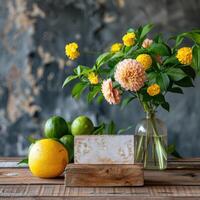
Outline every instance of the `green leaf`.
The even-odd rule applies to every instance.
[[[149,86],[155,83],[157,83],[157,78],[158,80],[160,75],[161,77],[161,73],[159,72],[153,72],[155,71],[147,73],[148,85]]]
[[[163,65],[171,64],[170,65],[172,64],[173,65],[179,64],[179,62],[175,56],[170,56],[172,57],[168,57],[163,63]]]
[[[115,65],[124,57],[124,54],[122,52],[118,52],[116,53],[108,60],[108,64],[109,68],[112,68],[114,70]]]
[[[141,40],[142,39],[152,30],[153,26],[153,24],[148,24],[146,25],[142,28],[142,30],[140,36]]]
[[[97,58],[96,63],[97,67],[99,68],[99,67],[107,62],[109,62],[107,61],[111,58],[113,54],[111,52],[107,52],[102,54]]]
[[[81,74],[81,66],[79,65],[75,70],[76,73],[79,77]]]
[[[199,75],[200,71],[200,47],[196,45],[193,47],[192,53],[193,55],[192,63],[192,67],[193,67]]]
[[[182,156],[177,152],[175,144],[172,144],[167,147],[167,152],[168,154],[173,156],[177,158],[182,158]]]
[[[200,34],[199,30],[194,30],[192,31],[183,33],[176,36],[171,37],[170,39],[175,39],[175,44],[174,49],[175,49],[183,42],[184,38],[188,38],[194,41],[195,43],[200,44]]]
[[[62,88],[66,86],[69,82],[79,77],[76,75],[70,75],[72,76],[68,76],[65,80],[62,86]]]
[[[102,94],[100,92],[97,98],[97,103],[100,104],[103,102],[104,98]]]
[[[80,65],[79,65],[74,69],[74,73],[79,77],[82,75],[87,74],[92,71],[92,69],[86,66]]]
[[[170,154],[176,158],[183,158],[177,150],[176,150]]]
[[[132,28],[129,28],[127,31],[127,33],[130,33],[136,31]]]
[[[153,96],[148,95],[146,91],[144,91],[146,92],[141,95],[140,94],[140,98],[143,102],[147,102],[151,101],[152,97]]]
[[[175,145],[173,144],[169,145],[168,145],[167,149],[167,153],[170,154],[175,151]]]
[[[32,144],[36,142],[38,139],[33,138],[32,136],[28,136],[27,138],[28,142]]]
[[[156,81],[160,87],[162,91],[166,91],[169,85],[170,80],[169,79],[168,75],[164,73],[160,73],[160,74],[161,75],[157,76]]]
[[[182,87],[194,87],[192,80],[190,77],[186,77],[180,80],[181,81],[176,81],[175,84]]]
[[[130,53],[134,47],[130,46],[125,46],[124,49],[123,53],[124,52],[126,54],[130,54]]]
[[[196,73],[194,69],[190,66],[182,66],[181,68],[185,73],[186,74],[194,80],[196,76]]]
[[[73,87],[72,92],[72,97],[77,98],[75,99],[79,99],[83,91],[87,88],[88,84],[86,83],[80,82],[78,83]]]
[[[184,36],[192,40],[198,44],[200,44],[200,34],[195,32],[188,32],[190,33],[185,33]]]
[[[164,42],[163,37],[164,36],[160,33],[161,34],[157,34],[154,38],[153,41],[156,43],[163,43]]]
[[[177,87],[172,87],[174,88],[169,88],[168,90],[169,92],[176,93],[183,94],[183,90],[181,88]]]
[[[93,86],[92,90],[88,93],[87,99],[89,103],[94,99],[101,90],[101,87],[99,86]]]
[[[123,52],[119,51],[120,52],[117,52],[113,55],[112,56],[110,59],[111,60],[117,59],[123,57],[124,56]]]
[[[94,135],[103,134],[105,130],[105,123],[100,124],[99,126],[95,127],[93,133],[92,134]]]
[[[112,135],[115,134],[116,128],[115,129],[115,124],[112,120],[108,125],[107,133]]]
[[[126,128],[125,128],[118,130],[117,134],[120,134],[126,132],[135,127],[134,124],[133,126],[129,126]]]
[[[169,112],[170,108],[170,107],[169,103],[165,101],[165,102],[161,104],[162,107]]]
[[[154,103],[160,105],[166,102],[165,99],[165,98],[162,94],[158,94],[158,95],[152,97]]]
[[[182,42],[184,38],[182,35],[179,35],[176,37],[175,46],[174,48],[177,48]]]
[[[155,54],[158,55],[165,56],[169,56],[170,54],[169,48],[164,44],[158,43],[154,43],[150,46],[149,50],[150,52]]]
[[[149,81],[156,79],[156,78],[159,74],[155,72],[149,72],[148,74],[147,72],[147,77]]]
[[[178,68],[168,68],[166,71],[166,72],[172,80],[177,81],[181,80],[182,79],[187,76],[182,69]]]
[[[22,165],[27,164],[28,164],[28,158],[26,158],[17,163],[18,166],[24,164]]]
[[[134,99],[137,97],[128,97],[124,99],[123,100],[121,106],[122,109],[127,105]]]

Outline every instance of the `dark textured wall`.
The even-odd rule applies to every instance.
[[[159,1],[137,0],[37,0],[0,0],[0,139],[0,156],[13,156],[26,154],[28,144],[25,138],[34,133],[37,137],[42,134],[42,127],[46,119],[51,115],[58,114],[70,120],[80,114],[85,114],[91,117],[95,123],[102,120],[106,121],[112,119],[118,124],[118,127],[123,127],[137,123],[143,115],[142,111],[136,103],[131,104],[129,108],[121,110],[116,106],[108,106],[106,102],[99,106],[94,104],[88,105],[83,97],[80,101],[75,101],[70,97],[69,88],[61,89],[62,82],[77,63],[68,61],[65,57],[64,52],[65,43],[76,40],[80,45],[82,51],[99,51],[107,47],[114,41],[120,40],[121,36],[128,27],[133,27],[150,22],[156,23],[154,32],[165,31],[167,35],[200,27],[199,15],[200,7],[200,1],[196,0],[161,0]],[[169,143],[176,142],[179,151],[185,156],[200,156],[200,108],[200,77],[196,82],[196,89],[185,89],[185,95],[168,96],[171,103],[171,112],[169,113],[163,111],[159,112],[160,117],[165,120],[169,130]],[[91,66],[94,59],[94,55],[88,54],[83,54],[78,61]],[[130,116],[130,108],[132,111]]]

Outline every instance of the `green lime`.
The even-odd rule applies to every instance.
[[[60,141],[65,147],[68,151],[69,153],[69,161],[71,162],[73,160],[74,156],[74,136],[70,135],[64,135],[64,136],[60,138]]]
[[[45,125],[44,132],[45,136],[48,138],[55,138],[59,139],[60,138],[64,135],[69,134],[68,127],[65,120],[62,117],[58,116],[54,116],[50,118],[49,118],[46,123]]]
[[[77,135],[87,135],[91,134],[94,128],[94,126],[92,122],[88,117],[84,116],[80,116],[76,118],[73,122],[71,126],[71,129],[72,135],[76,136]]]

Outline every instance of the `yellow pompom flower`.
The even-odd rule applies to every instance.
[[[99,82],[99,80],[98,75],[93,72],[90,72],[88,75],[88,80],[89,80],[91,84],[98,84]]]
[[[153,84],[147,88],[147,92],[150,96],[154,96],[160,93],[161,89],[160,91],[160,86],[157,84]]]
[[[149,67],[150,69],[150,67],[152,64],[152,59],[150,55],[146,54],[139,54],[141,55],[137,56],[136,60],[143,65],[143,66],[146,71]]]
[[[66,44],[65,48],[65,52],[69,59],[73,60],[79,57],[80,55],[79,51],[78,50],[78,44],[74,42],[68,44]]]
[[[111,47],[110,51],[113,53],[120,51],[123,45],[120,43],[114,43]]]
[[[124,44],[124,45],[130,47],[128,46],[133,46],[135,44],[135,40],[136,36],[135,33],[131,32],[128,33],[126,33],[123,37],[122,39]]]
[[[188,47],[182,47],[184,48],[180,48],[177,53],[176,57],[179,61],[181,64],[190,65],[192,62],[192,48]]]

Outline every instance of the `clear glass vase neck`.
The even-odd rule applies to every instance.
[[[155,112],[146,112],[146,119],[150,119],[151,117],[151,119],[155,117]]]

